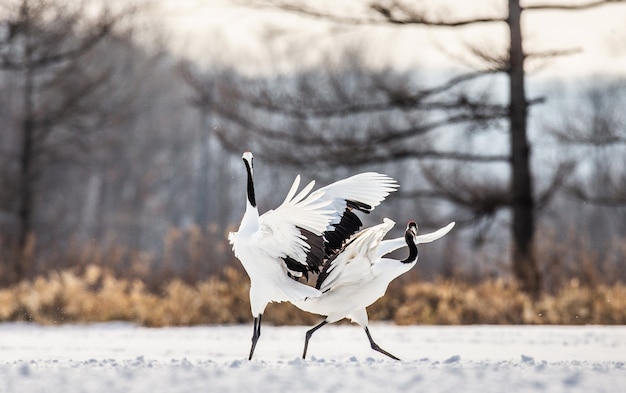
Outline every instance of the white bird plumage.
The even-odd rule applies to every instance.
[[[340,246],[346,239],[360,228],[361,222],[352,211],[353,209],[369,212],[397,188],[397,182],[388,176],[372,172],[359,174],[332,184],[310,193],[314,186],[314,180],[298,192],[300,176],[296,177],[283,203],[275,209],[259,215],[254,190],[252,153],[246,151],[242,156],[247,172],[247,190],[246,209],[238,231],[230,233],[228,237],[235,255],[241,262],[251,281],[250,292],[251,311],[254,320],[252,342],[249,359],[252,358],[256,344],[259,338],[262,315],[268,303],[287,301],[295,302],[319,296],[321,291],[292,279],[307,275],[309,271],[318,272],[327,252]]]
[[[318,279],[316,287],[323,293],[319,297],[293,302],[297,307],[305,311],[326,316],[324,321],[307,331],[303,355],[305,359],[310,338],[314,332],[326,324],[349,318],[364,328],[372,348],[398,361],[397,357],[379,347],[372,338],[368,328],[368,317],[366,308],[384,295],[390,282],[397,277],[411,269],[416,264],[418,257],[417,244],[431,242],[444,236],[454,227],[454,222],[432,233],[418,236],[416,223],[411,221],[407,226],[404,236],[389,240],[382,240],[395,224],[392,220],[385,218],[383,223],[363,230],[352,237],[344,248],[333,257],[327,260]],[[382,256],[405,246],[409,247],[409,256],[401,261]]]

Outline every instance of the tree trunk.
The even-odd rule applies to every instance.
[[[527,136],[527,104],[525,90],[524,55],[522,45],[521,18],[522,9],[518,0],[509,0],[509,15],[508,24],[510,31],[510,57],[509,61],[510,101],[510,133],[512,177],[511,182],[513,221],[513,251],[512,260],[514,273],[524,290],[534,295],[538,294],[541,289],[540,275],[534,255],[533,243],[534,227],[534,203],[532,191],[532,180],[530,170],[530,151]]]
[[[32,235],[32,220],[34,200],[33,191],[34,175],[33,166],[34,144],[34,131],[35,124],[34,120],[33,83],[33,72],[30,63],[30,46],[27,41],[25,51],[26,67],[24,71],[24,78],[23,97],[24,103],[22,125],[22,142],[20,158],[20,171],[18,205],[18,220],[19,224],[17,238],[17,248],[16,256],[14,260],[13,272],[17,281],[23,279],[28,269],[32,256],[29,247],[29,239]]]
[[[211,193],[210,188],[211,167],[210,164],[210,132],[208,118],[207,120],[209,110],[204,107],[199,107],[200,117],[200,134],[199,141],[200,145],[198,174],[197,176],[196,199],[196,214],[195,212],[196,224],[205,232],[210,221],[209,212],[209,206],[212,204],[210,198]]]

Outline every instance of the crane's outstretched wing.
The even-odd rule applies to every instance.
[[[282,259],[287,271],[294,277],[307,276],[309,271],[319,272],[323,257],[324,241],[322,235],[334,217],[335,211],[330,207],[331,201],[326,199],[322,199],[323,194],[317,193],[308,195],[314,184],[314,180],[297,193],[300,182],[300,176],[297,176],[283,203],[275,209],[267,212],[259,217],[259,236],[257,240],[259,248],[265,251],[271,258]]]
[[[451,229],[455,226],[455,222],[452,222],[446,226],[441,228],[434,232],[422,235],[415,236],[415,243],[418,244],[429,243],[438,239],[444,236],[451,231]]]
[[[316,191],[311,195],[323,194],[320,199],[330,201],[330,206],[335,212],[324,235],[326,241],[325,248],[326,257],[330,257],[343,247],[345,241],[362,227],[362,223],[358,216],[352,211],[356,210],[368,214],[377,206],[392,192],[396,191],[399,186],[393,178],[383,174],[372,172],[364,172],[333,183]]]
[[[365,229],[353,236],[342,250],[334,255],[325,262],[317,281],[316,288],[323,292],[330,290],[333,286],[340,285],[352,285],[356,284],[360,281],[368,278],[371,274],[371,266],[377,261],[376,254],[377,249],[385,235],[394,227],[395,222],[385,217],[382,224]]]

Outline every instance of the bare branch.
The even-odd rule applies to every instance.
[[[566,186],[565,189],[565,194],[583,202],[599,206],[614,207],[618,207],[626,205],[626,191],[623,186],[626,181],[626,176],[622,176],[622,178],[617,180],[608,180],[604,185],[604,192],[600,193],[594,193],[590,191],[590,187],[579,182],[575,182]]]
[[[45,138],[46,134],[53,131],[53,127],[60,123],[67,121],[69,117],[90,112],[82,107],[85,99],[95,93],[99,87],[106,83],[110,80],[111,72],[108,70],[104,70],[88,77],[82,77],[80,85],[72,86],[72,93],[60,98],[55,104],[55,107],[50,109],[43,117],[35,122],[35,127],[38,137]],[[58,86],[61,92],[63,88],[69,89],[67,86]]]
[[[51,66],[72,59],[79,57],[90,51],[106,37],[111,36],[114,28],[120,24],[121,20],[133,14],[137,9],[132,5],[112,13],[108,8],[104,8],[98,15],[94,16],[94,23],[85,31],[78,31],[76,27],[82,19],[86,18],[86,12],[81,6],[76,9],[69,11],[69,7],[64,8],[53,5],[43,5],[39,4],[26,9],[21,9],[13,19],[6,22],[15,30],[1,44],[8,47],[15,39],[14,35],[21,34],[29,36],[36,36],[39,41],[36,53],[29,59],[20,58],[7,53],[0,53],[0,69],[15,71],[27,68],[34,70]],[[42,15],[51,11],[57,13],[58,20],[54,24],[43,19]]]
[[[355,102],[345,98],[321,103],[313,102],[306,105],[298,105],[295,98],[286,100],[282,99],[278,101],[268,93],[267,89],[261,92],[261,96],[253,94],[241,94],[234,92],[238,101],[244,102],[248,105],[261,109],[291,117],[304,119],[312,117],[321,118],[351,116],[366,113],[390,111],[391,109],[425,111],[456,109],[465,106],[469,108],[477,108],[482,104],[482,108],[500,111],[503,107],[496,105],[488,105],[472,102],[464,94],[456,100],[438,101],[427,101],[438,95],[445,93],[466,83],[485,76],[489,73],[481,72],[473,72],[454,77],[443,83],[433,87],[420,89],[412,94],[400,96],[393,94],[390,87],[381,83],[376,86],[387,95],[389,99],[384,101]],[[189,76],[188,82],[193,85],[200,83]],[[330,80],[335,84],[340,78],[335,77]],[[315,95],[311,94],[310,98],[316,99]]]
[[[585,91],[580,94],[581,104],[568,109],[577,114],[574,119],[570,116],[557,119],[558,123],[548,127],[549,132],[560,142],[568,145],[604,147],[626,145],[626,116],[623,109],[626,102],[625,88],[626,80],[622,79],[598,80],[593,81],[593,85]]]
[[[434,121],[425,121],[418,125],[407,129],[399,130],[389,130],[378,137],[374,137],[370,138],[370,143],[377,144],[381,144],[393,142],[413,137],[419,135],[423,135],[438,128],[463,123],[485,123],[506,118],[507,114],[507,110],[504,106],[484,104],[486,105],[477,106],[459,114],[453,114]],[[451,105],[447,109],[458,109],[462,111],[463,108],[455,107]]]
[[[498,182],[493,179],[485,180],[479,180],[470,175],[458,165],[455,168],[452,173],[443,174],[432,167],[422,164],[421,168],[424,175],[436,192],[449,201],[470,211],[475,219],[493,215],[503,208],[508,208],[511,202],[509,186],[504,182]]]
[[[582,11],[590,9],[614,4],[619,3],[626,3],[626,0],[599,0],[597,1],[592,1],[587,3],[573,4],[537,4],[525,6],[522,8],[525,10],[552,11]]]
[[[422,12],[408,9],[403,5],[393,1],[391,5],[386,5],[374,3],[369,7],[379,17],[353,17],[325,12],[301,5],[295,5],[290,2],[255,2],[251,6],[262,7],[271,7],[310,17],[326,20],[335,23],[347,25],[419,25],[435,27],[459,27],[477,24],[490,23],[506,22],[506,16],[490,16],[467,18],[452,19],[448,20],[429,17]]]
[[[425,12],[409,8],[404,4],[394,1],[389,5],[385,5],[376,3],[371,5],[370,8],[381,16],[387,23],[399,25],[421,25],[435,27],[459,27],[477,24],[488,23],[505,22],[507,17],[501,16],[492,16],[455,19],[440,19],[427,16]]]
[[[509,162],[510,158],[508,155],[486,154],[478,154],[449,151],[449,152],[432,150],[424,151],[406,149],[404,150],[399,150],[393,153],[392,157],[386,158],[385,156],[385,161],[394,161],[399,159],[412,158],[443,160],[449,160],[466,162],[481,163]],[[374,160],[376,160],[376,155],[373,156]],[[365,160],[364,163],[368,161]]]
[[[579,46],[574,48],[538,51],[525,52],[525,58],[541,59],[552,58],[556,57],[576,54],[582,52],[582,50]]]
[[[508,51],[500,53],[492,48],[484,48],[477,45],[466,44],[471,54],[482,61],[486,66],[481,72],[495,73],[498,72],[506,72],[510,67],[510,60]]]
[[[576,162],[572,161],[573,162],[566,162],[560,163],[547,187],[536,195],[536,207],[538,211],[542,211],[550,202],[557,193],[563,188],[564,184],[568,181],[570,176],[576,168]]]

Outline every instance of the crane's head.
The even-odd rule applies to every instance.
[[[252,172],[253,166],[253,155],[250,151],[246,151],[245,153],[244,151],[242,158],[247,168]]]
[[[409,249],[409,253],[408,257],[400,262],[407,264],[416,262],[418,257],[418,250],[416,245],[417,241],[416,240],[418,231],[418,227],[415,221],[409,221],[405,233],[405,240],[407,245]]]
[[[416,237],[418,232],[418,227],[415,221],[409,221],[405,232],[407,236],[410,235],[413,237]]]

